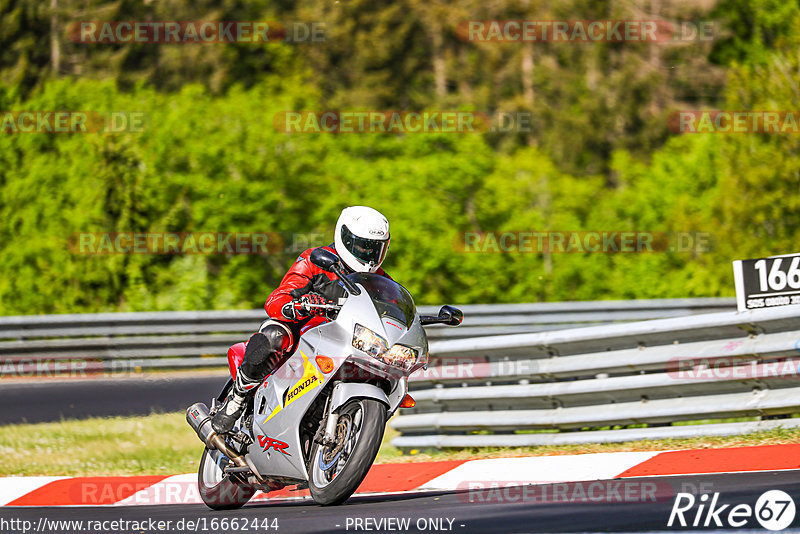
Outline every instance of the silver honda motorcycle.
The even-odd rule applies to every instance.
[[[365,477],[377,454],[388,418],[400,407],[411,407],[414,403],[408,392],[408,375],[428,364],[428,342],[423,326],[438,323],[455,326],[462,322],[463,312],[450,306],[442,306],[438,316],[418,316],[411,294],[399,284],[381,275],[359,273],[345,275],[337,255],[320,248],[312,252],[310,260],[323,270],[337,274],[348,295],[335,304],[311,305],[324,309],[329,321],[309,329],[303,334],[293,355],[262,382],[232,432],[221,435],[212,430],[211,417],[233,386],[231,379],[209,409],[204,403],[196,403],[187,410],[187,420],[205,446],[198,471],[199,492],[206,505],[213,509],[234,509],[243,506],[259,490],[267,492],[294,485],[298,490],[308,488],[314,500],[321,505],[340,504],[351,496]]]

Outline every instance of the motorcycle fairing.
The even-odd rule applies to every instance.
[[[254,397],[253,441],[248,450],[250,458],[260,473],[270,476],[307,480],[308,475],[300,439],[300,422],[311,406],[345,361],[349,360],[356,365],[372,368],[378,361],[352,346],[353,331],[356,323],[372,330],[386,339],[390,346],[398,342],[413,347],[428,350],[424,332],[417,316],[409,329],[397,328],[398,322],[390,319],[394,325],[388,325],[379,316],[369,295],[362,287],[361,295],[350,295],[339,312],[336,320],[313,327],[303,334],[293,355],[259,387]],[[407,391],[407,378],[392,371],[387,374],[385,363],[376,366],[395,380],[388,397],[390,414],[396,410]],[[322,373],[315,361],[316,355],[323,355],[333,359],[334,367],[328,374]],[[269,446],[276,439],[288,446],[280,450]]]

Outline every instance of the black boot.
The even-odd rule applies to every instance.
[[[255,391],[260,382],[259,380],[251,379],[243,373],[240,366],[237,372],[232,389],[223,403],[212,418],[212,427],[214,431],[220,434],[226,433],[231,431],[235,423],[243,413],[248,399]]]

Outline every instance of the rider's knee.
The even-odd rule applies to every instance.
[[[274,324],[268,324],[258,332],[265,337],[270,351],[271,352],[278,355],[284,355],[290,348],[292,340],[286,329],[281,326]]]
[[[262,379],[280,365],[289,352],[292,342],[291,334],[281,326],[273,323],[265,325],[261,330],[252,336],[248,342],[241,368],[247,376],[258,380]]]

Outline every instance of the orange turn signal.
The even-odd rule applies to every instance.
[[[415,407],[416,403],[414,399],[408,394],[406,394],[403,400],[400,405],[401,408],[411,408]]]
[[[323,373],[330,373],[334,368],[334,363],[331,358],[326,356],[318,355],[315,359],[317,364]]]

